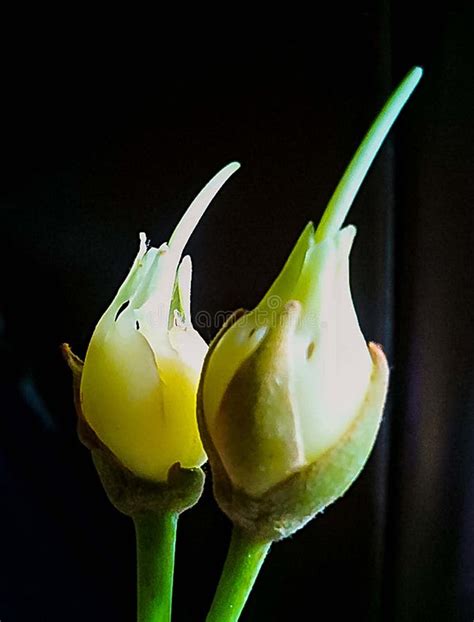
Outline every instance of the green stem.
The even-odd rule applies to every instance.
[[[391,127],[421,78],[423,72],[420,67],[414,67],[406,76],[389,98],[362,141],[335,190],[328,204],[316,231],[315,238],[318,243],[326,237],[337,232],[343,224],[352,203],[364,179],[369,168]]]
[[[254,584],[261,567],[272,543],[256,541],[246,532],[234,526],[228,553],[212,605],[207,618],[207,622],[236,622],[239,618]]]
[[[171,618],[171,611],[176,534],[178,514],[173,512],[166,512],[162,514],[149,513],[134,517],[137,547],[137,622],[169,622]]]

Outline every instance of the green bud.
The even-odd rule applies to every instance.
[[[280,277],[254,311],[235,315],[213,343],[204,365],[198,400],[198,413],[201,435],[213,469],[216,498],[235,523],[255,533],[259,538],[275,540],[287,536],[343,493],[360,472],[372,448],[381,420],[388,382],[388,366],[382,350],[374,344],[366,344],[359,327],[349,289],[348,257],[356,229],[348,227],[320,243],[315,242],[311,224],[303,233]]]
[[[239,311],[229,320],[211,345],[204,363],[198,394],[198,421],[202,439],[213,471],[215,498],[234,523],[265,542],[288,536],[344,493],[361,471],[372,449],[380,424],[388,387],[389,368],[382,349],[374,343],[367,344],[361,332],[352,300],[349,279],[349,255],[356,232],[353,226],[341,227],[354,198],[370,165],[392,124],[421,77],[421,69],[414,68],[391,96],[361,144],[329,203],[316,231],[311,223],[305,228],[282,271],[260,304],[250,313]]]

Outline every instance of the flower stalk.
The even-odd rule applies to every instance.
[[[151,512],[134,517],[137,551],[137,622],[170,622],[171,618],[176,536],[178,517],[178,513],[169,511],[157,514]]]
[[[227,556],[218,586],[206,622],[236,622],[239,618],[265,559],[270,549],[271,542],[255,540],[248,532],[238,527],[234,527]]]

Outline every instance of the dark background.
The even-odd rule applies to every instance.
[[[194,19],[183,5],[181,17],[159,15],[118,25],[112,17],[86,16],[87,29],[68,17],[52,37],[32,20],[3,46],[2,63],[0,205],[1,209],[0,544],[0,621],[133,621],[135,605],[134,535],[131,521],[117,513],[106,500],[86,450],[77,440],[69,374],[58,352],[65,339],[82,356],[96,322],[123,279],[136,251],[139,231],[145,230],[156,246],[166,240],[190,200],[220,167],[237,158],[243,166],[218,196],[187,246],[195,262],[193,310],[215,311],[254,306],[278,272],[306,221],[318,220],[346,164],[390,91],[415,63],[424,66],[425,75],[372,168],[347,220],[359,227],[351,262],[354,301],[365,337],[383,343],[392,367],[391,391],[383,426],[369,464],[347,495],[292,538],[273,547],[241,620],[470,621],[474,614],[474,488],[473,233],[474,160],[473,15],[461,5],[444,8],[386,1],[357,3],[313,16],[292,12],[259,19],[235,5],[216,22]],[[229,536],[229,523],[213,502],[209,477],[205,495],[197,507],[182,516],[178,540],[174,611],[176,621],[203,621],[219,575]]]

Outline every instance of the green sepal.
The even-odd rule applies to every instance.
[[[185,469],[181,467],[179,463],[172,465],[168,472],[168,478],[167,482],[160,483],[147,480],[138,477],[104,452],[99,450],[92,450],[93,461],[105,491],[110,501],[118,511],[133,518],[150,512],[155,513],[174,512],[179,514],[195,505],[198,501],[202,494],[205,478],[204,471],[200,468]]]
[[[62,353],[73,374],[73,384],[74,400],[77,416],[77,430],[80,441],[90,450],[95,467],[108,498],[117,510],[126,515],[136,517],[147,513],[182,512],[196,504],[201,496],[204,487],[205,475],[201,468],[184,469],[177,462],[169,468],[167,482],[155,482],[139,477],[122,464],[115,455],[102,443],[88,423],[82,413],[80,395],[80,385],[83,363],[71,350],[67,344],[62,344]]]
[[[291,292],[300,275],[304,265],[306,257],[310,249],[315,245],[314,238],[315,232],[314,225],[310,220],[300,235],[281,271],[259,304],[257,308],[265,308],[270,298],[274,300],[278,298],[282,300],[288,299]]]
[[[334,445],[312,463],[300,469],[259,496],[251,496],[233,484],[225,469],[207,428],[203,407],[203,380],[208,362],[216,345],[228,329],[246,313],[240,309],[234,313],[212,342],[204,364],[197,400],[197,415],[202,440],[212,469],[214,496],[219,506],[235,525],[246,531],[259,541],[276,541],[291,535],[344,493],[361,472],[371,452],[381,422],[388,381],[388,365],[380,347],[375,344],[368,344],[374,362],[373,373],[364,404],[350,426]]]

